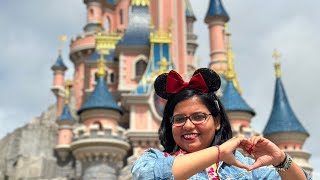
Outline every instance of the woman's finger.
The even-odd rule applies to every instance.
[[[249,166],[248,170],[251,171],[260,167],[264,166],[264,165],[261,161],[257,160],[256,162],[255,160],[255,163]]]

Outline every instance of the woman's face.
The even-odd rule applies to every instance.
[[[215,133],[215,129],[221,125],[215,123],[212,115],[209,115],[204,123],[195,125],[188,119],[184,125],[179,127],[172,125],[172,131],[173,137],[177,145],[184,150],[188,152],[194,152],[206,148],[210,146],[213,140]],[[179,114],[189,116],[194,113],[201,112],[207,114],[211,114],[207,107],[202,103],[199,97],[194,96],[186,100],[179,102],[175,107],[173,112],[173,116]]]

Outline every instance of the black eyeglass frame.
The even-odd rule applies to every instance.
[[[202,112],[197,112],[193,113],[188,116],[180,114],[176,115],[173,116],[168,119],[170,119],[170,123],[173,125],[171,126],[180,127],[184,126],[188,119],[192,122],[195,126],[198,125],[205,123],[208,119],[209,116],[213,114],[207,113],[209,114]],[[184,116],[185,120],[183,124],[179,125],[174,124],[173,121],[173,120],[175,116]],[[191,116],[196,115],[198,114],[200,114],[204,115],[204,119],[203,120],[198,122],[196,121],[194,122],[191,118]]]

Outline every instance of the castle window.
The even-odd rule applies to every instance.
[[[106,18],[104,28],[106,32],[109,32],[110,30],[110,26],[111,24],[109,16],[106,16]]]
[[[91,7],[90,12],[90,16],[94,16],[94,11]]]
[[[102,126],[101,122],[97,121],[92,124],[97,124],[99,127],[99,131],[102,131],[103,130],[103,126]]]
[[[115,83],[115,77],[114,73],[110,73],[110,83]]]
[[[147,64],[144,60],[140,59],[135,65],[135,74],[136,78],[141,78],[141,77],[143,74],[147,66]]]

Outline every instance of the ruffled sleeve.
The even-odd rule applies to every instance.
[[[175,156],[171,156],[165,157],[163,152],[160,151],[156,149],[150,148],[145,151],[141,156],[141,157],[136,160],[132,168],[132,175],[134,180],[140,180],[169,179],[173,179],[172,171],[172,167]]]

